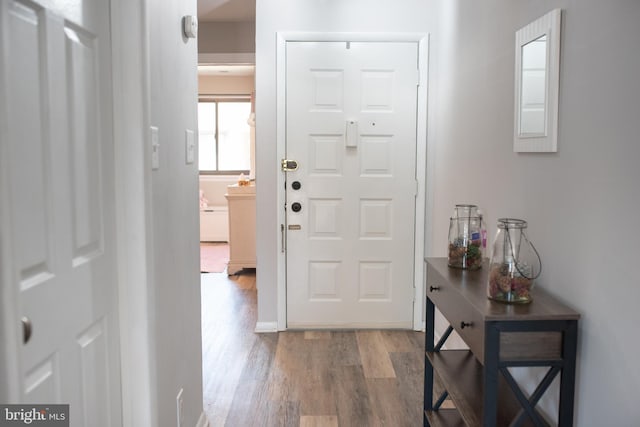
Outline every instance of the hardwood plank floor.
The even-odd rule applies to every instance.
[[[409,331],[290,331],[268,334],[254,334],[257,315],[255,272],[244,272],[237,276],[213,273],[202,275],[202,312],[204,409],[212,427],[245,427],[262,426],[323,427],[422,426],[423,365],[424,333]]]

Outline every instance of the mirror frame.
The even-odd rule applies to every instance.
[[[555,9],[517,31],[515,39],[515,92],[514,123],[514,152],[557,152],[557,141],[560,53],[561,23],[561,9]],[[545,131],[541,134],[520,134],[521,122],[522,72],[522,48],[533,41],[538,39],[544,35],[548,36],[547,41],[545,79]]]

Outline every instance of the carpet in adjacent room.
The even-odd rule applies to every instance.
[[[229,261],[229,247],[228,243],[207,243],[201,242],[200,247],[200,258],[201,272],[206,273],[219,273],[224,272]]]

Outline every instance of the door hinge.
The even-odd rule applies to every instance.
[[[415,183],[415,187],[414,196],[417,196],[419,191],[419,183],[416,179]]]
[[[416,82],[416,86],[420,86],[421,82],[420,73],[420,69],[417,69],[416,72],[416,79],[415,77]]]

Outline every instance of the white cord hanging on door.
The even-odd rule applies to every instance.
[[[355,120],[346,120],[346,148],[357,148],[358,144],[358,122]]]

